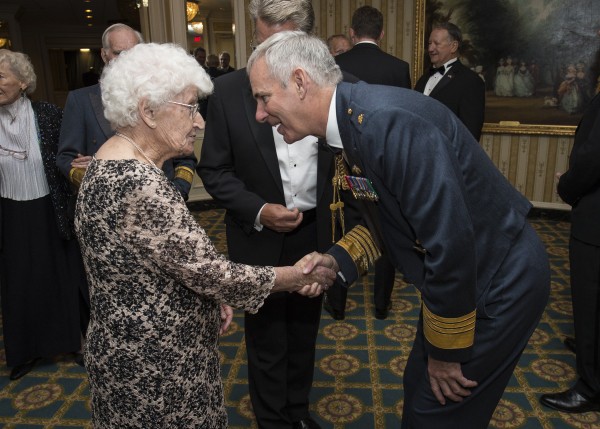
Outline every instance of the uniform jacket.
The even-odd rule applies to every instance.
[[[411,88],[411,83],[408,63],[381,50],[377,45],[370,43],[359,43],[350,50],[335,57],[336,62],[341,69],[355,76],[368,83],[374,83],[407,88]]]
[[[577,129],[573,146],[569,160],[569,168],[561,177],[558,184],[558,193],[563,200],[572,206],[571,219],[571,233],[576,239],[593,245],[600,246],[600,102],[600,93],[592,101],[585,112]]]
[[[78,153],[85,155],[94,155],[104,142],[115,134],[109,123],[104,116],[100,88],[98,84],[72,91],[68,95],[65,107],[57,158],[57,164],[61,172],[68,178],[70,177],[71,163]],[[176,168],[184,168],[193,174],[197,161],[194,155],[180,157],[166,161],[163,165],[163,170],[186,200],[192,183],[176,176]]]
[[[421,291],[424,306],[435,316],[446,318],[461,318],[477,309],[483,311],[486,292],[494,275],[511,248],[512,243],[524,227],[531,204],[509,184],[462,123],[439,103],[414,91],[360,83],[355,84],[339,83],[336,95],[337,119],[344,148],[350,164],[355,164],[372,183],[379,196],[377,205],[384,244],[394,265]],[[468,358],[470,349],[436,349],[430,344],[430,353],[436,358],[449,361],[463,361]]]
[[[272,128],[268,123],[258,123],[255,118],[256,106],[245,68],[216,78],[214,93],[210,96],[203,147],[197,170],[207,191],[226,211],[225,218],[229,256],[233,261],[261,265],[278,265],[285,235],[265,227],[259,232],[254,227],[255,219],[261,207],[266,203],[286,205]],[[332,244],[330,204],[332,200],[333,153],[323,145],[319,145],[318,158],[317,193],[317,223],[318,247],[321,252],[327,250]],[[351,223],[350,216],[345,222]]]
[[[457,60],[445,74],[432,91],[429,96],[439,101],[448,107],[465,125],[469,129],[476,140],[479,140],[484,120],[485,102],[485,84],[481,78],[474,72],[465,66]],[[417,82],[415,88],[416,91],[423,93],[429,77],[429,73],[425,73]]]

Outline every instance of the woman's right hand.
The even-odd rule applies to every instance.
[[[318,296],[329,288],[335,280],[336,276],[336,272],[327,267],[319,266],[314,268],[311,272],[306,274],[302,270],[302,280],[307,282],[311,277],[314,281],[310,284],[306,284],[296,291],[303,296],[314,297]],[[294,268],[300,268],[299,266]]]
[[[311,272],[305,274],[302,267],[298,266],[292,267],[275,267],[276,278],[274,287],[271,292],[285,291],[292,292],[297,292],[305,296],[314,297],[319,295],[329,287],[335,280],[336,276],[336,272],[329,268],[322,266],[317,266],[313,268]]]

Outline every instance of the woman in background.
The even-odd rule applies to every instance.
[[[85,282],[81,257],[66,214],[68,185],[56,166],[55,162],[62,112],[57,106],[43,102],[32,103],[27,96],[36,89],[36,76],[31,63],[25,54],[0,49],[0,194],[2,247],[0,253],[0,290],[6,363],[11,368],[10,379],[14,380],[26,375],[40,358],[79,350],[81,341],[79,329],[78,290],[80,282]]]

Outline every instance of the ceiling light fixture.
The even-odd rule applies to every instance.
[[[204,30],[203,23],[198,21],[199,22],[193,22],[189,24],[189,26],[193,32],[194,32],[197,34],[202,35]]]
[[[186,1],[186,13],[187,21],[189,22],[198,14],[199,8],[197,3],[192,1]]]

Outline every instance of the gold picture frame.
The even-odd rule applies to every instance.
[[[557,87],[549,84],[539,85],[537,93],[524,98],[513,96],[501,98],[491,87],[492,75],[486,86],[486,118],[483,129],[485,133],[573,136],[578,122],[581,116],[582,110],[572,113],[562,109],[563,98],[558,106],[558,98],[552,96]],[[439,19],[446,19],[458,25],[466,36],[465,41],[472,53],[477,53],[477,46],[468,39],[469,35],[462,25],[471,30],[484,27],[466,20],[478,15],[471,10],[476,7],[504,7],[516,16],[516,20],[525,30],[530,23],[526,18],[520,21],[518,13],[528,7],[546,8],[545,14],[555,14],[554,19],[563,19],[565,5],[561,6],[561,12],[554,3],[535,0],[512,0],[502,2],[491,0],[473,0],[467,18],[462,16],[465,7],[469,7],[469,2],[457,0],[415,0],[415,28],[413,58],[413,74],[415,83],[429,65],[425,47],[432,21]],[[581,52],[582,56],[589,54],[589,42],[596,42],[594,54],[585,56],[588,68],[596,60],[598,71],[590,72],[586,81],[592,82],[594,74],[600,74],[600,25],[595,26],[600,20],[600,1],[595,4],[593,0],[582,0],[578,4],[574,3],[573,8],[582,8],[572,12],[568,22],[563,22],[563,27],[574,26],[577,17],[577,31],[584,34],[575,40],[581,41],[582,46],[566,46],[567,52]],[[495,27],[491,21],[495,17],[491,11],[485,22],[485,27]],[[486,65],[497,70],[501,68],[501,62],[490,64]],[[592,93],[594,82],[586,86],[586,94]],[[546,24],[549,31],[556,32],[557,26]],[[555,66],[558,83],[561,69]],[[517,31],[514,21],[508,31]],[[552,66],[559,62],[552,57]],[[576,56],[571,56],[568,61],[575,61]],[[564,44],[562,39],[555,42]],[[516,72],[520,68],[512,66]],[[533,59],[530,64],[537,65]],[[497,19],[507,18],[501,16]]]

